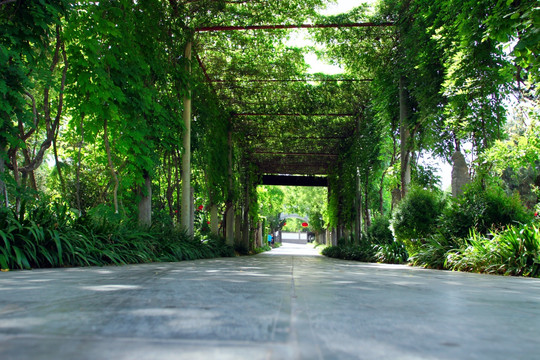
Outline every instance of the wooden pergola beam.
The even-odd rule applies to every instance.
[[[229,31],[263,30],[290,29],[304,29],[327,28],[349,28],[372,27],[387,27],[394,26],[393,22],[374,23],[372,22],[365,22],[363,23],[335,24],[311,24],[289,25],[260,25],[238,26],[216,26],[202,27],[195,29],[195,32],[206,32]]]

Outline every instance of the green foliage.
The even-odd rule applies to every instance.
[[[405,198],[399,203],[392,216],[391,224],[396,239],[406,242],[408,246],[413,246],[416,242],[424,239],[429,235],[435,232],[437,225],[437,221],[445,206],[445,202],[440,192],[436,191],[427,190],[417,187],[412,187]]]
[[[540,10],[536,0],[524,0],[520,1],[510,0],[498,0],[494,2],[493,12],[489,13],[485,23],[487,27],[484,36],[497,41],[502,44],[506,44],[510,43],[511,56],[515,59],[515,68],[511,67],[509,71],[517,71],[519,81],[524,83],[525,87],[525,91],[538,94],[539,89],[538,85],[540,77],[540,69],[538,57],[540,50],[539,32],[540,24]]]
[[[516,118],[512,126],[507,131],[509,138],[503,141],[498,141],[489,149],[480,156],[479,161],[480,167],[491,174],[501,178],[504,182],[507,192],[513,193],[517,191],[525,203],[529,207],[534,207],[538,200],[538,194],[535,194],[535,188],[540,187],[540,115],[537,109],[529,109],[531,114],[521,114],[521,116],[531,116],[528,125],[525,119]]]
[[[347,260],[350,260],[366,262],[374,262],[374,259],[376,251],[374,247],[366,242],[359,245],[351,245],[333,246],[325,248],[321,253],[325,256]]]
[[[480,234],[486,234],[493,229],[500,229],[508,225],[518,223],[528,223],[531,219],[531,215],[522,204],[518,195],[508,196],[499,185],[492,183],[484,186],[481,179],[477,179],[466,188],[463,194],[459,197],[450,201],[450,205],[443,212],[440,223],[441,228],[441,232],[447,236],[455,238],[466,238],[472,228]]]
[[[394,238],[392,232],[390,228],[390,221],[388,217],[380,215],[374,218],[371,224],[368,228],[367,233],[367,238],[371,243],[381,245],[390,245],[394,243]]]
[[[272,249],[272,247],[266,244],[261,247],[257,248],[256,247],[253,251],[254,254],[258,254],[264,252],[273,250]]]
[[[321,253],[325,256],[335,258],[365,262],[378,262],[394,264],[398,264],[405,263],[409,257],[405,245],[401,242],[397,241],[389,244],[374,245],[367,242],[362,242],[359,244],[342,243],[337,246],[330,246],[323,249]]]
[[[415,249],[415,252],[411,254],[410,261],[412,265],[436,269],[447,269],[447,257],[449,252],[460,248],[465,241],[465,240],[456,239],[446,236],[439,232],[436,232],[426,238],[425,242]]]
[[[4,99],[0,103],[0,151],[7,145],[22,146],[16,140],[15,125],[19,120],[21,125],[27,122],[31,122],[32,110],[27,104],[29,90],[40,82],[46,82],[47,79],[39,78],[42,63],[43,58],[49,47],[48,41],[52,37],[53,30],[52,25],[59,24],[68,2],[64,0],[54,0],[50,1],[28,1],[6,2],[0,5],[0,62],[0,98]]]
[[[374,256],[374,260],[380,263],[397,264],[401,264],[406,263],[409,257],[406,247],[404,243],[399,241],[393,241],[395,242],[385,244],[375,245],[374,248],[376,252]]]
[[[326,204],[327,192],[326,188],[318,187],[269,186],[257,186],[257,195],[259,207],[259,215],[266,218],[269,229],[275,230],[282,226],[283,222],[279,220],[279,213],[290,214],[295,214],[304,217],[308,217],[309,231],[321,231],[324,227],[323,214],[326,213]],[[292,218],[286,220],[288,231],[299,231],[303,229],[301,225],[302,220]]]
[[[205,240],[189,238],[183,231],[171,227],[159,226],[148,229],[140,228],[116,214],[110,215],[111,209],[97,210],[84,217],[77,217],[68,210],[67,206],[53,202],[43,201],[30,207],[26,218],[20,221],[11,210],[6,208],[0,208],[0,264],[3,269],[17,268],[24,269],[45,267],[105,265],[112,264],[116,265],[160,261],[176,261],[223,256],[235,256],[232,248],[224,244],[223,240],[212,236]]]
[[[441,182],[441,177],[436,174],[437,170],[437,166],[433,164],[424,164],[424,165],[416,163],[411,168],[411,182],[416,185],[423,188],[430,189],[436,191],[440,188]]]
[[[540,228],[534,224],[527,225],[511,226],[505,230],[495,233],[493,238],[487,237],[473,230],[467,241],[468,245],[458,250],[450,251],[447,256],[447,267],[454,270],[467,271],[482,272],[507,275],[516,275],[536,277],[540,276]]]

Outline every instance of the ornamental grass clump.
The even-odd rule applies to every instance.
[[[129,220],[118,216],[109,216],[101,210],[79,218],[64,205],[43,200],[30,207],[24,217],[18,216],[9,208],[0,208],[0,269],[25,269],[70,266],[90,266],[117,265],[163,261],[176,261],[229,256],[235,256],[232,247],[226,245],[222,239],[210,235],[204,239],[190,237],[183,231],[173,226],[157,226],[149,228],[141,227]]]
[[[389,244],[374,245],[375,254],[374,259],[375,261],[380,263],[397,264],[401,264],[406,263],[409,257],[406,247],[404,243],[400,241],[394,241]]]
[[[460,248],[460,244],[464,241],[446,236],[440,232],[438,232],[425,239],[425,241],[418,249],[418,251],[409,258],[411,265],[435,269],[447,269],[446,261],[448,252]]]
[[[453,270],[479,272],[506,275],[528,276],[535,277],[540,276],[540,226],[533,224],[525,224],[515,226],[513,225],[502,231],[494,233],[492,239],[473,230],[467,241],[468,245],[462,249],[449,251],[447,255],[447,267]]]

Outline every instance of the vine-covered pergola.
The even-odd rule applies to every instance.
[[[240,144],[249,149],[249,158],[263,174],[327,175],[332,165],[336,163],[340,151],[354,131],[360,115],[358,111],[359,98],[364,83],[371,79],[357,79],[319,75],[312,75],[305,73],[293,78],[283,78],[283,74],[277,71],[266,74],[251,74],[245,68],[237,67],[237,73],[224,74],[218,67],[210,68],[204,64],[207,57],[215,58],[220,53],[205,51],[196,57],[208,82],[226,108],[232,109],[231,118],[232,128]],[[209,39],[218,32],[248,31],[255,32],[289,29],[360,28],[383,27],[392,26],[392,23],[366,23],[332,24],[268,25],[246,26],[211,26],[199,28],[195,31]],[[355,97],[342,97],[344,90]],[[257,99],[248,103],[245,98]],[[286,52],[281,55],[287,57]]]
[[[194,56],[207,84],[222,107],[229,110],[229,146],[241,147],[244,155],[241,161],[254,165],[262,183],[316,186],[327,185],[326,176],[337,169],[341,154],[350,147],[352,135],[356,133],[359,122],[363,120],[362,109],[368,96],[365,85],[372,80],[368,78],[354,78],[344,75],[310,74],[304,65],[303,54],[299,48],[289,48],[283,44],[288,30],[301,29],[368,29],[367,35],[381,36],[375,29],[391,27],[392,23],[357,22],[338,24],[273,24],[242,26],[207,26],[194,29],[194,43],[187,43],[185,56],[189,58],[194,47]],[[245,43],[245,37],[257,33],[259,40],[261,32],[269,33],[270,42]],[[190,129],[190,100],[185,98],[184,117],[186,129]],[[231,215],[227,217],[227,237],[232,238],[232,205]],[[266,54],[273,48],[272,59],[263,58],[257,50],[257,46],[261,46]],[[229,52],[222,51],[224,46],[236,51],[239,57],[232,60]],[[183,184],[189,185],[189,171],[184,171]],[[189,133],[185,132],[184,147],[189,148]],[[190,199],[184,195],[183,208],[188,209]],[[182,222],[188,229],[190,219],[186,216]],[[245,46],[250,46],[250,52],[244,56]],[[244,181],[254,184],[258,181],[252,178]],[[182,193],[190,194],[187,186]]]

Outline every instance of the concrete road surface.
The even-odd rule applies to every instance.
[[[115,267],[75,268],[47,270],[15,271],[0,274],[0,359],[250,359],[540,359],[540,280],[426,270],[412,267],[360,263],[323,258],[306,246],[288,244],[259,256]]]

